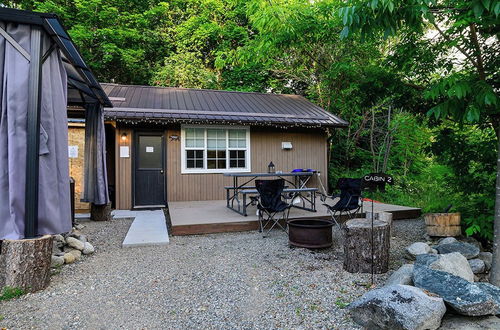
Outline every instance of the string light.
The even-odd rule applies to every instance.
[[[235,126],[239,125],[262,126],[284,129],[291,128],[299,128],[322,129],[328,134],[332,134],[332,129],[330,126],[326,126],[319,124],[308,124],[295,122],[287,124],[288,123],[265,122],[253,121],[255,122],[238,120],[237,121],[219,120],[200,119],[164,118],[159,118],[157,119],[148,117],[138,118],[120,118],[116,116],[111,116],[107,115],[105,119],[108,120],[113,120],[119,123],[130,125],[151,124],[157,125],[174,124],[189,124],[222,125]]]

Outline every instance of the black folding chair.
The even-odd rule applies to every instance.
[[[275,180],[255,180],[255,184],[256,188],[259,193],[257,204],[259,219],[259,232],[264,233],[262,237],[266,237],[275,226],[279,226],[283,231],[287,232],[286,226],[290,210],[291,205],[285,202],[282,197],[283,190],[285,185],[283,179],[277,179]],[[277,213],[283,213],[282,217],[276,218]],[[285,227],[280,223],[280,219],[284,221]],[[266,232],[266,228],[270,225]]]
[[[340,194],[329,196],[333,201],[336,198],[341,198],[334,205],[324,204],[327,208],[332,219],[337,225],[340,228],[342,228],[339,223],[341,219],[342,215],[346,215],[350,219],[359,212],[362,207],[362,180],[354,178],[340,178],[337,183],[337,187],[336,188],[340,190]]]

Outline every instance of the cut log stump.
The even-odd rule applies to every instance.
[[[33,292],[45,289],[50,284],[50,277],[51,255],[53,244],[53,239],[51,235],[46,235],[40,238],[17,240],[5,240],[1,241],[0,256],[0,289],[6,287],[19,288],[27,292]]]
[[[351,273],[371,273],[372,269],[372,253],[371,242],[372,238],[371,229],[371,219],[357,218],[348,221],[345,225],[346,235],[344,242],[344,269]],[[390,224],[386,221],[378,220],[374,220],[373,223],[374,228],[373,233],[373,271],[378,274],[387,272],[389,263],[390,233]]]
[[[111,220],[111,205],[110,203],[103,205],[96,205],[92,203],[91,204],[91,220],[96,221],[107,221]]]
[[[424,215],[427,233],[430,236],[446,237],[453,236],[461,236],[461,225],[460,227],[461,218],[460,213],[430,213]]]

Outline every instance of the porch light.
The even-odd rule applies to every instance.
[[[121,136],[121,141],[123,142],[127,142],[127,133],[123,133]]]
[[[271,161],[268,166],[268,173],[275,173],[275,166],[272,161]]]

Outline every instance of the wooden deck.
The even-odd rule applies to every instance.
[[[172,225],[172,235],[179,235],[203,234],[214,233],[253,230],[258,229],[258,219],[255,206],[248,206],[248,216],[243,216],[227,208],[225,199],[208,201],[169,202],[168,206]],[[417,208],[395,205],[379,203],[374,203],[374,212],[392,212],[394,220],[416,218],[421,215],[421,209]],[[326,207],[317,198],[317,212],[313,212],[292,208],[290,214],[290,219],[297,218],[320,218],[329,217]],[[365,211],[371,211],[371,202],[365,202],[363,207]]]

